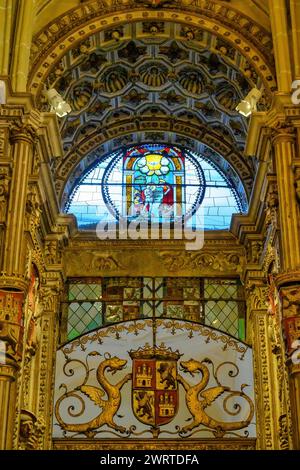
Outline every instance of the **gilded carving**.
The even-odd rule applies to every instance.
[[[55,355],[58,333],[58,315],[59,297],[61,293],[62,286],[61,275],[55,272],[48,271],[42,274],[42,280],[41,287],[39,291],[39,296],[41,309],[40,324],[40,342],[38,351],[39,371],[39,378],[37,406],[37,412],[38,420],[44,428],[44,432],[39,435],[39,446],[43,449],[49,449],[51,446],[51,436],[50,427],[52,412],[52,395],[54,376],[54,365]]]
[[[45,246],[45,260],[48,265],[59,264],[61,264],[64,246],[64,243],[62,239],[56,239],[54,240],[46,241]]]
[[[226,271],[241,272],[243,271],[244,259],[236,253],[224,253],[216,255],[211,253],[207,253],[175,252],[167,252],[161,251],[159,254],[163,262],[170,272],[175,272],[187,268],[192,270],[203,269],[207,269],[211,271],[222,272]]]
[[[263,100],[267,107],[276,88],[272,38],[270,32],[225,1],[205,0],[83,0],[75,7],[55,20],[34,36],[31,52],[31,69],[27,87],[39,102],[42,87],[48,80],[69,97],[73,108],[72,122],[61,121],[61,131],[66,141],[64,159],[51,168],[58,194],[62,195],[66,178],[76,166],[71,178],[79,177],[77,164],[86,156],[87,165],[100,156],[90,153],[101,146],[101,155],[121,145],[128,145],[146,137],[157,142],[170,139],[195,150],[200,143],[222,154],[236,168],[250,195],[256,170],[241,155],[247,127],[232,114],[239,99],[237,88],[246,93],[247,87],[263,82],[267,93]],[[147,270],[152,273],[159,267],[175,276],[183,270],[199,275],[244,277],[247,264],[262,264],[248,291],[254,352],[254,365],[259,447],[266,449],[291,449],[291,415],[280,311],[268,285],[256,280],[268,274],[273,263],[272,273],[280,272],[279,253],[275,245],[278,229],[278,193],[276,183],[269,185],[265,201],[265,220],[270,238],[263,249],[260,230],[263,220],[257,219],[241,229],[242,236],[228,242],[229,238],[210,241],[201,252],[187,252],[177,243],[163,244],[139,243],[87,241],[78,233],[71,249],[66,250],[65,234],[74,231],[74,224],[67,222],[64,227],[55,224],[56,201],[52,197],[47,178],[49,155],[56,147],[45,140],[42,145],[34,145],[30,185],[24,190],[25,218],[24,248],[12,247],[28,262],[25,274],[1,273],[0,312],[0,338],[7,346],[7,364],[0,364],[0,376],[11,383],[16,379],[16,363],[9,365],[9,356],[23,365],[16,387],[17,403],[14,447],[24,450],[36,450],[51,447],[50,423],[52,414],[53,368],[59,325],[59,305],[64,276],[75,275],[105,276],[128,273],[137,268],[133,261],[137,249]],[[117,424],[122,387],[133,378],[130,373],[117,383],[110,374],[122,366],[125,359],[107,356],[100,359],[96,371],[99,388],[83,383],[78,390],[65,392],[56,404],[55,413],[64,399],[76,392],[102,409],[95,419],[79,425],[76,430],[85,434],[86,439],[54,439],[54,448],[91,449],[255,449],[255,439],[220,439],[228,432],[246,427],[252,419],[255,407],[242,386],[238,391],[229,390],[221,381],[208,389],[208,383],[218,375],[214,365],[209,359],[180,361],[181,373],[176,373],[167,359],[157,369],[161,382],[171,389],[175,381],[185,396],[189,419],[180,430],[176,440],[157,439],[152,444],[146,439],[121,439],[113,443],[108,439],[95,439],[96,430],[104,425],[123,435],[124,428]],[[0,114],[12,124],[0,133],[0,158],[10,158],[9,139],[16,152],[21,144],[37,144],[37,112],[28,97],[16,94],[9,99],[26,103],[22,112],[16,105],[2,107]],[[281,288],[283,323],[288,355],[293,350],[292,343],[300,337],[300,296],[294,273],[289,276],[293,286]],[[28,267],[33,260],[41,270],[40,312],[33,320],[35,333],[28,329],[23,337],[23,302],[28,283]],[[78,346],[83,350],[87,345],[113,339],[125,341],[129,332],[142,336],[149,321],[137,321],[130,325],[112,325],[108,333],[100,329],[63,347],[66,356]],[[194,335],[216,343],[220,349],[230,348],[242,359],[247,352],[248,346],[215,330],[188,321],[180,324],[187,341]],[[242,421],[221,423],[211,417],[210,412],[217,398],[230,395],[248,403],[249,415]],[[225,76],[231,59],[236,83],[233,87],[219,79],[220,88],[208,87],[209,94],[194,107],[195,115],[186,110],[180,115],[164,116],[162,110],[185,105],[187,94],[200,96],[211,73]],[[9,166],[0,169],[0,224],[7,220],[11,173]],[[207,49],[205,59],[195,68],[189,69],[187,47],[189,40],[195,52],[208,35],[215,49]],[[275,144],[293,139],[297,136],[292,122],[286,120],[275,123],[272,136]],[[36,410],[30,407],[30,360],[38,361]],[[136,394],[136,414],[146,416],[154,410],[148,395]],[[160,102],[156,109],[148,108],[150,113],[139,114],[140,103],[149,99],[148,87],[159,88],[154,100]],[[203,424],[216,436],[212,443],[191,438],[188,442],[178,437],[190,437]],[[105,47],[122,62],[119,68],[109,63],[105,52],[92,49],[94,39],[98,34]],[[178,325],[177,321],[158,318],[156,326],[167,330],[171,338]],[[80,80],[74,82],[65,69],[69,57],[78,64]],[[161,60],[151,58],[150,68],[145,65],[153,37]],[[228,110],[227,128],[208,125],[206,120],[213,122]],[[98,98],[96,92],[116,95],[121,110],[112,109],[110,96]],[[296,197],[300,203],[300,169],[294,167]],[[162,410],[172,410],[172,399],[164,397],[160,405]],[[245,260],[242,238],[247,231],[251,232]],[[41,195],[51,198],[42,220]],[[94,81],[83,78],[85,71],[95,76],[101,68],[104,74]],[[176,25],[177,35],[169,37],[169,23]],[[60,426],[67,432],[73,429],[59,417]],[[38,179],[42,160],[45,178]],[[82,120],[74,119],[80,112],[87,112]],[[298,363],[290,374],[299,374]],[[25,107],[31,122],[24,120]],[[43,125],[48,133],[46,112]],[[100,121],[85,125],[98,116]],[[134,26],[134,37],[130,28],[131,21]],[[237,63],[241,74],[234,68]],[[152,265],[147,261],[156,258]],[[138,82],[143,82],[141,92]]]
[[[32,143],[37,141],[38,137],[36,131],[36,129],[30,124],[25,124],[20,120],[15,120],[10,126],[9,130],[10,132],[10,139],[12,143],[14,143],[22,140],[28,143]]]
[[[68,424],[64,422],[59,412],[60,403],[65,399],[69,397],[76,398],[83,403],[78,394],[74,391],[64,393],[55,404],[55,414],[60,425],[64,431],[82,433],[91,438],[97,433],[94,431],[105,425],[121,433],[125,433],[126,429],[122,426],[117,425],[114,421],[114,417],[117,413],[121,403],[121,398],[120,391],[124,384],[131,378],[131,374],[128,374],[124,377],[116,384],[110,383],[105,375],[106,371],[114,372],[122,370],[126,365],[127,361],[116,357],[109,357],[100,363],[97,369],[97,379],[101,388],[86,385],[86,380],[79,390],[86,395],[102,409],[101,413],[95,418],[87,423],[79,424]],[[107,400],[102,398],[106,392]],[[95,352],[90,355],[96,355],[99,353]],[[81,363],[85,368],[85,363]]]
[[[111,254],[107,253],[100,254],[96,251],[86,250],[81,257],[79,253],[77,257],[71,257],[70,260],[71,266],[69,266],[68,271],[74,274],[82,272],[82,269],[88,272],[94,272],[99,274],[100,276],[102,272],[118,271],[123,270],[128,267],[123,255],[119,251],[115,254]]]
[[[254,240],[253,241],[249,241],[247,245],[247,261],[254,264],[259,263],[263,247],[263,241]]]
[[[131,442],[127,439],[121,439],[115,442],[105,439],[95,439],[91,440],[81,439],[54,439],[53,444],[55,450],[86,450],[87,448],[91,450],[104,450],[108,451],[113,450],[159,450],[163,451],[168,450],[174,450],[178,451],[185,450],[239,450],[256,450],[256,439],[246,438],[247,439],[239,438],[238,439],[232,438],[225,440],[231,442],[224,442],[224,439],[212,439],[205,442],[194,439],[189,439],[188,441],[175,439],[159,439],[154,443],[151,444],[148,439],[135,439]]]
[[[15,292],[0,290],[0,339],[8,344],[12,349],[14,355],[18,356],[20,352],[19,348],[21,347],[20,340],[22,335],[23,329],[23,312],[22,310],[23,306],[24,294],[21,292]]]
[[[296,137],[295,128],[292,123],[285,120],[286,121],[278,121],[273,125],[272,130],[272,137],[275,144],[277,140],[288,139],[288,140],[297,138]]]
[[[255,389],[258,409],[264,410],[257,414],[259,431],[259,448],[271,448],[289,449],[292,445],[291,413],[290,409],[287,371],[285,363],[283,343],[279,315],[279,298],[273,282],[267,285],[253,283],[248,289],[248,306],[250,310],[254,353]],[[278,408],[273,404],[278,402]],[[273,382],[275,378],[276,387]]]
[[[115,257],[108,255],[102,254],[104,255],[98,255],[96,253],[92,261],[92,267],[99,271],[99,272],[103,271],[107,271],[119,269],[124,269],[124,267],[121,261],[115,259]]]
[[[27,195],[26,206],[25,228],[30,231],[34,234],[39,225],[42,211],[42,206],[39,200],[39,198],[37,193],[37,189],[33,185],[29,186],[29,190]]]
[[[254,415],[254,405],[251,399],[245,394],[243,390],[246,386],[242,386],[241,391],[232,391],[227,387],[221,386],[217,379],[218,386],[212,388],[206,389],[210,376],[209,370],[206,364],[213,364],[210,359],[205,359],[201,362],[192,359],[181,363],[181,371],[193,375],[200,372],[202,376],[200,382],[192,386],[179,374],[178,380],[183,386],[186,392],[186,403],[189,410],[193,417],[193,421],[189,424],[182,428],[180,432],[183,434],[190,432],[195,428],[202,424],[214,430],[213,432],[216,437],[223,437],[229,431],[241,429],[249,425]],[[223,406],[226,411],[226,403],[231,397],[238,396],[246,400],[249,406],[249,413],[246,419],[242,421],[230,422],[220,422],[211,418],[205,410],[218,396],[223,394],[226,390],[230,394],[224,399]],[[204,398],[199,400],[199,395]]]
[[[10,168],[1,166],[0,171],[0,222],[6,222],[7,207],[8,205],[9,191],[11,179],[11,175]]]
[[[20,417],[19,443],[18,450],[42,450],[42,437],[45,430],[45,424],[42,418],[37,419],[35,415],[31,412],[27,410],[21,410]]]
[[[275,227],[277,227],[279,201],[277,184],[273,183],[270,187],[269,191],[266,198],[266,206],[265,210],[266,218],[266,224],[267,226],[272,225]]]
[[[300,204],[300,166],[298,166],[294,168],[295,181],[295,185],[296,195],[298,201]]]
[[[240,43],[240,47],[250,61],[253,55],[258,62],[270,61],[272,43],[271,36],[262,27],[243,15],[241,11],[237,12],[229,7],[212,2],[208,3],[204,0],[191,1],[187,0],[178,1],[174,6],[178,8],[176,16],[179,21],[187,23],[187,17],[189,27],[194,28],[198,26],[193,14],[199,11],[206,20],[206,27],[212,30],[217,27],[223,35],[229,30],[230,40],[233,45],[235,39]],[[87,5],[80,5],[71,16],[68,12],[49,28],[43,30],[34,37],[31,54],[31,60],[35,66],[33,70],[31,80],[34,89],[38,86],[37,77],[33,74],[45,73],[59,54],[55,54],[53,58],[48,54],[47,68],[39,63],[48,49],[56,46],[67,33],[72,34],[73,38],[84,40],[89,36],[90,32],[86,26],[92,19],[96,22],[95,29],[101,27],[100,19],[103,13],[107,14],[110,10],[115,11],[116,7],[114,2],[107,2],[105,8],[101,7],[99,0],[95,0]],[[150,0],[146,6],[147,10],[143,12],[132,10],[132,18],[138,20],[146,18],[150,21],[157,20],[156,8],[149,8]],[[117,8],[119,11],[115,21],[128,23],[128,8],[134,6],[130,0],[118,4]],[[274,81],[270,67],[261,68],[257,71],[269,80],[265,82],[274,86]],[[172,17],[173,12],[167,8],[164,13],[165,19],[175,21]],[[120,29],[113,26],[114,21],[108,17],[110,25],[113,29]],[[190,17],[185,15],[190,9]],[[255,35],[250,31],[255,27]],[[187,11],[181,12],[179,8],[183,8]],[[234,32],[239,29],[239,36]]]
[[[202,425],[210,431],[216,439],[222,437],[229,433],[248,427],[254,415],[254,404],[248,395],[244,391],[246,384],[241,385],[240,391],[221,384],[221,377],[226,376],[221,370],[229,368],[228,377],[236,377],[240,372],[239,368],[235,363],[224,361],[216,367],[210,359],[206,358],[201,361],[194,359],[179,362],[180,369],[184,375],[178,374],[177,363],[181,355],[178,350],[174,351],[163,343],[159,346],[151,346],[147,343],[135,350],[130,350],[128,354],[132,360],[132,373],[128,373],[116,383],[112,383],[107,374],[120,371],[126,367],[127,360],[112,355],[106,352],[96,369],[96,378],[99,385],[95,386],[87,385],[90,375],[90,371],[88,363],[89,358],[101,355],[98,351],[93,350],[87,354],[86,359],[70,358],[65,354],[66,361],[62,367],[64,376],[69,377],[74,374],[75,365],[83,371],[81,384],[69,390],[64,383],[59,386],[65,391],[57,400],[55,406],[55,414],[59,425],[65,433],[70,432],[83,434],[88,438],[94,438],[98,433],[105,432],[99,429],[105,426],[113,430],[112,435],[119,437],[121,433],[134,438],[144,433],[150,432],[155,439],[162,433],[175,434],[182,438],[193,436]],[[118,425],[114,420],[115,416],[121,418],[125,416],[116,415],[122,403],[121,388],[132,379],[132,409],[136,418],[147,427],[144,431],[136,431],[136,426],[131,424],[128,428]],[[76,417],[82,416],[85,411],[88,402],[82,399],[82,393],[91,399],[102,411],[93,419],[83,423],[66,422],[66,418],[62,418],[61,411],[64,400],[71,399],[78,401],[80,408],[76,413]],[[169,423],[176,417],[179,405],[179,390],[178,383],[182,385],[188,412],[193,416],[189,425],[177,426],[175,433],[160,427]],[[246,417],[240,421],[232,421],[214,419],[207,408],[223,394],[222,405],[224,415],[235,416],[240,414],[245,405],[248,410]],[[185,374],[189,374],[193,377],[200,374],[199,381],[190,384]],[[229,407],[229,403],[239,396],[239,405],[233,406],[233,412]],[[212,378],[218,385],[208,388],[206,387]],[[74,416],[73,409],[68,408],[69,422]],[[245,431],[244,436],[250,435]],[[126,413],[131,411],[127,409]]]
[[[248,289],[249,297],[249,302],[251,311],[254,310],[267,310],[268,306],[269,298],[269,286],[265,285],[259,285],[251,284]]]
[[[300,289],[298,285],[295,286],[282,288],[280,292],[283,300],[283,314],[284,318],[300,316]]]

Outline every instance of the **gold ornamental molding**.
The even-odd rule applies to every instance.
[[[292,270],[281,273],[276,276],[275,281],[276,285],[278,289],[285,286],[300,285],[300,265],[298,270]]]
[[[177,0],[173,8],[160,6],[152,9],[148,2],[126,1],[122,2],[99,0],[92,0],[70,10],[49,24],[33,38],[31,53],[31,70],[28,83],[28,90],[35,95],[41,94],[43,84],[55,64],[59,62],[66,52],[93,34],[112,28],[118,27],[129,22],[133,23],[141,21],[169,21],[204,30],[214,33],[240,52],[254,68],[263,81],[266,89],[270,93],[275,91],[276,87],[271,34],[240,11],[234,9],[229,5],[209,0]]]
[[[53,439],[53,449],[56,450],[138,450],[222,450],[256,450],[256,439],[251,438],[243,439],[245,438],[235,439],[225,438],[223,439],[190,439],[185,442],[173,439],[158,439],[149,443],[149,441],[145,439],[135,439],[130,441],[127,439],[119,439],[114,442],[114,440],[108,439]]]

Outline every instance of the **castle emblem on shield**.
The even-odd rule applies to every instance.
[[[178,395],[177,368],[177,362],[180,357],[179,351],[173,352],[170,348],[166,348],[163,344],[160,346],[152,347],[146,343],[145,348],[140,348],[136,351],[130,351],[130,355],[133,361],[132,398],[132,403],[133,411],[137,419],[143,423],[156,427],[166,424],[173,420],[177,413],[179,400]]]

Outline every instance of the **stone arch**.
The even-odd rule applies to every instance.
[[[42,90],[42,86],[54,65],[58,63],[67,51],[91,35],[112,27],[117,27],[128,22],[149,21],[170,21],[180,23],[195,29],[200,28],[214,33],[240,52],[254,69],[261,78],[266,90],[270,96],[276,89],[276,83],[274,65],[272,58],[272,41],[271,34],[251,19],[232,7],[216,1],[196,0],[178,0],[172,9],[167,7],[159,8],[143,7],[143,2],[138,2],[142,5],[138,8],[135,3],[131,1],[121,3],[95,0],[91,0],[71,10],[51,22],[33,38],[31,53],[31,63],[28,84],[28,90],[38,97]]]
[[[191,149],[201,151],[201,145],[219,154],[235,169],[243,184],[249,200],[252,188],[254,176],[251,167],[232,143],[223,138],[220,134],[205,126],[183,120],[164,117],[154,118],[145,116],[138,120],[128,119],[117,121],[107,127],[97,128],[83,138],[80,142],[76,142],[65,155],[62,161],[56,167],[56,191],[63,207],[65,200],[64,191],[70,177],[80,171],[84,172],[84,168],[80,167],[80,163],[87,157],[89,165],[97,157],[94,153],[98,148],[98,156],[118,148],[124,145],[134,145],[147,140],[181,144]]]

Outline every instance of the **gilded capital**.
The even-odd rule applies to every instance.
[[[290,142],[295,140],[296,138],[296,130],[292,124],[290,122],[286,121],[277,121],[277,123],[273,126],[272,127],[272,134],[271,132],[273,144],[276,144],[280,142]]]
[[[23,124],[22,122],[18,121],[13,123],[10,127],[10,140],[12,144],[16,143],[17,142],[22,142],[22,141],[30,144],[34,143],[37,138],[37,135],[36,131],[32,125],[28,124]]]
[[[17,363],[11,359],[7,357],[6,356],[4,360],[1,359],[0,366],[0,377],[5,377],[9,382],[13,382],[16,380],[16,376],[17,372],[19,369],[19,367]]]
[[[256,310],[266,310],[266,312],[268,308],[269,296],[269,290],[270,290],[268,285],[257,285],[253,284],[249,286],[248,286],[247,290],[248,292],[249,306],[251,310],[251,311]]]

